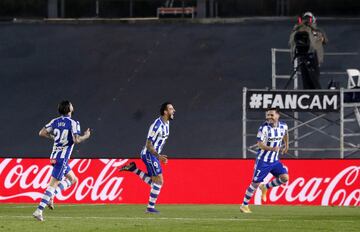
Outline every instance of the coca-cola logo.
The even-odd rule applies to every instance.
[[[332,160],[289,160],[285,163],[289,165],[290,181],[284,185],[268,190],[268,203],[283,204],[328,205],[360,206],[360,160],[343,160],[339,162]],[[158,203],[216,203],[220,204],[227,203],[238,203],[241,195],[248,186],[247,178],[251,178],[251,172],[244,172],[244,168],[250,170],[254,163],[249,160],[242,160],[230,161],[221,160],[173,160],[163,169],[167,180]],[[57,195],[58,200],[68,203],[139,203],[144,202],[148,199],[149,187],[133,174],[129,173],[119,173],[117,169],[129,161],[125,159],[87,159],[79,160],[71,160],[70,165],[78,177],[79,181],[68,189]],[[39,201],[48,185],[52,170],[52,166],[48,164],[48,160],[32,159],[0,159],[0,202],[32,202]],[[217,165],[229,167],[223,175],[215,176],[210,179],[207,177],[214,172],[206,167],[214,167]],[[184,176],[183,171],[190,166],[195,166],[200,168],[192,169],[192,176]],[[261,192],[257,191],[254,197],[255,204],[261,204]],[[269,175],[263,182],[269,182],[273,176]],[[221,183],[220,187],[214,190],[214,183]],[[331,167],[326,169],[318,169],[322,165]],[[233,178],[240,173],[244,173],[241,178]],[[139,168],[144,168],[138,159]]]
[[[123,178],[115,175],[119,167],[125,164],[129,160],[125,159],[100,159],[101,162],[97,162],[97,166],[91,163],[99,160],[84,159],[82,160],[72,160],[69,164],[76,174],[84,174],[85,178],[79,178],[79,180],[70,190],[58,194],[57,197],[60,200],[66,200],[73,196],[78,202],[88,197],[93,201],[110,201],[121,200],[121,194],[123,190],[122,186]],[[0,164],[0,173],[1,179],[3,178],[0,195],[0,201],[14,199],[18,197],[28,197],[34,200],[40,199],[49,182],[51,176],[52,168],[50,165],[46,165],[40,168],[37,164],[32,164],[28,166],[22,164],[23,159],[4,159]],[[10,190],[18,186],[22,191],[20,193],[10,194],[3,194],[5,189]],[[95,167],[98,172],[94,172],[89,169],[94,169]],[[98,173],[95,177],[93,173]]]
[[[356,206],[360,205],[360,166],[350,166],[340,171],[335,177],[313,177],[307,180],[302,177],[298,177],[279,187],[269,189],[269,202],[275,202],[285,198],[286,202],[306,203],[317,202],[322,205]],[[261,191],[258,189],[255,194],[254,200],[255,204],[261,204]],[[270,181],[272,177],[270,173],[264,180],[266,182]]]

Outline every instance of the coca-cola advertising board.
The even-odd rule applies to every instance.
[[[230,159],[170,159],[167,165],[163,165],[164,179],[164,184],[159,197],[158,203],[164,203],[179,204],[184,203],[207,204],[240,204],[252,177],[254,164],[254,160]],[[339,160],[286,160],[282,161],[289,171],[290,181],[286,184],[268,191],[268,204],[302,205],[325,205],[360,206],[360,160]],[[73,186],[57,195],[56,203],[147,203],[150,187],[132,172],[118,172],[119,168],[130,161],[135,161],[140,169],[146,170],[141,160],[115,159],[75,159],[70,161],[70,165],[78,178],[78,182]],[[46,188],[51,175],[52,167],[47,159],[0,159],[0,203],[31,203],[38,202]],[[257,190],[251,202],[255,204],[262,204],[260,197],[261,192]],[[269,174],[264,181],[268,181],[273,177]]]

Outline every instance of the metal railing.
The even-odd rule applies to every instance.
[[[289,127],[289,135],[293,135],[297,131],[297,137],[291,136],[289,142],[290,147],[288,156],[297,158],[302,157],[303,152],[315,152],[322,153],[323,158],[327,157],[329,152],[338,153],[338,155],[333,157],[348,158],[353,157],[355,153],[360,153],[360,97],[358,97],[354,100],[349,98],[350,95],[360,96],[360,90],[360,89],[345,89],[341,88],[340,90],[307,90],[304,92],[313,93],[318,93],[320,92],[324,94],[337,92],[339,95],[339,101],[337,111],[328,112],[298,111],[294,110],[297,114],[295,115],[287,111],[281,112],[281,116],[285,121],[294,123],[292,127]],[[261,121],[265,119],[260,119],[259,112],[249,112],[249,106],[247,93],[250,91],[266,91],[243,88],[243,112],[242,117],[243,129],[242,133],[243,137],[243,146],[242,148],[243,158],[247,158],[248,153],[257,154],[257,144],[247,142],[249,137],[255,142],[256,133]],[[327,144],[312,142],[314,138],[319,137],[320,134]],[[298,94],[304,90],[284,90],[288,94]],[[306,145],[299,146],[300,141]],[[331,147],[325,146],[330,144],[335,145]],[[248,133],[249,128],[252,133]],[[299,129],[308,129],[303,131]]]

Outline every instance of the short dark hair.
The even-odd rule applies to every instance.
[[[58,106],[58,111],[60,115],[67,115],[70,111],[70,105],[71,105],[70,101],[66,100],[64,100],[60,102]]]
[[[172,106],[172,103],[170,102],[165,102],[161,105],[160,110],[160,115],[163,116],[164,115],[164,111],[167,110],[167,107],[170,103]]]
[[[269,108],[265,110],[268,111],[276,111],[276,113],[280,113],[280,111],[279,107],[272,107],[274,108]]]

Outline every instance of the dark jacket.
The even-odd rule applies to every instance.
[[[311,53],[315,53],[317,54],[318,62],[319,64],[323,63],[324,55],[324,50],[323,45],[325,45],[328,41],[328,40],[325,33],[314,24],[311,25],[303,23],[300,23],[295,25],[290,35],[289,44],[291,51],[291,58],[294,59],[295,53],[295,44],[296,46],[294,39],[296,33],[299,32],[307,32],[309,36],[310,43],[309,52]]]

